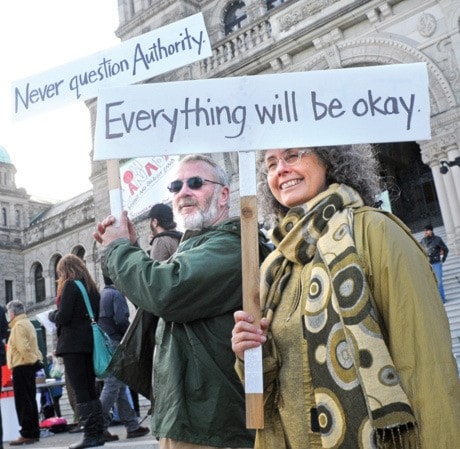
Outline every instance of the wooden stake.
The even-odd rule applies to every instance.
[[[259,254],[258,221],[256,187],[255,152],[239,152],[240,194],[242,254],[243,298],[243,309],[253,315],[256,325],[259,325],[261,316],[259,288]],[[263,401],[262,349],[260,347],[245,352],[245,379],[246,401],[246,427],[252,429],[260,429],[264,427]]]

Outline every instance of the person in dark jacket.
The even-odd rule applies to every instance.
[[[96,388],[96,378],[93,365],[93,338],[90,318],[82,294],[75,281],[80,280],[86,287],[95,319],[99,318],[99,309],[100,295],[97,287],[83,261],[78,257],[72,254],[68,254],[61,259],[57,266],[58,281],[56,294],[60,297],[57,311],[51,312],[49,318],[56,323],[58,339],[56,349],[56,356],[62,357],[65,368],[65,375],[74,390],[80,420],[84,428],[84,435],[81,441],[70,446],[70,449],[82,449],[88,447],[103,445],[105,441],[103,430],[103,419],[101,403]]]
[[[112,435],[108,430],[111,420],[110,411],[115,404],[121,421],[125,425],[127,432],[127,438],[141,437],[149,433],[149,429],[139,425],[137,415],[129,400],[127,386],[110,373],[104,380],[104,385],[100,397],[104,419],[104,436],[106,441],[115,441],[119,439],[118,435]],[[98,324],[109,336],[113,344],[113,350],[115,350],[129,326],[129,310],[127,300],[116,288],[110,278],[104,276],[104,280],[105,286],[101,292],[100,311]]]
[[[426,252],[434,272],[435,272],[438,283],[438,287],[439,293],[444,304],[446,301],[443,285],[443,274],[442,265],[446,260],[448,253],[448,248],[440,237],[434,234],[432,224],[425,225],[424,232],[425,235],[420,242]]]
[[[0,306],[0,354],[1,366],[6,365],[6,353],[5,344],[8,338],[8,324],[4,308]],[[0,408],[0,449],[3,449],[3,430],[2,423],[1,406]],[[0,387],[3,386],[2,374],[2,370],[0,366]]]
[[[115,218],[111,215],[97,225],[94,238],[105,246],[101,260],[103,271],[111,277],[118,289],[136,305],[160,317],[156,333],[156,348],[154,366],[154,394],[155,402],[152,418],[152,431],[160,440],[160,449],[204,448],[253,448],[254,432],[245,426],[244,388],[236,375],[230,341],[234,311],[242,306],[242,281],[240,220],[229,218],[229,184],[225,172],[210,158],[199,154],[186,157],[180,161],[174,180],[168,187],[173,194],[173,208],[177,219],[185,230],[182,240],[175,254],[164,262],[150,259],[136,244],[134,227],[123,211],[119,227],[113,226]]]
[[[134,377],[132,372],[128,373],[121,371],[119,367],[116,374],[123,379],[127,374],[130,384],[132,398],[136,409],[136,400],[138,393],[142,393],[151,400],[152,405],[148,411],[148,415],[152,415],[152,409],[154,401],[151,385],[145,388],[140,387],[146,384],[140,380],[148,371],[151,374],[153,366],[153,358],[155,346],[154,336],[158,322],[158,317],[142,309],[138,309],[134,318],[128,331],[129,337],[125,339],[125,350],[131,353],[138,351],[139,342],[138,335],[142,334],[139,353],[139,368],[138,376]],[[151,259],[159,261],[164,261],[170,258],[176,251],[182,237],[182,232],[176,230],[176,225],[171,207],[165,204],[157,203],[150,210],[148,215],[151,233],[149,254]]]
[[[151,244],[150,257],[153,259],[162,261],[168,259],[176,250],[179,242],[182,236],[182,233],[176,230],[176,224],[174,221],[172,208],[165,204],[160,203],[153,205],[149,212],[149,216],[151,233],[150,246]]]

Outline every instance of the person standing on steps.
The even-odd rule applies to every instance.
[[[446,301],[443,283],[443,270],[442,265],[446,260],[449,251],[448,248],[440,237],[434,234],[432,224],[427,224],[424,229],[424,236],[420,242],[423,247],[424,248],[437,279],[438,283],[438,291],[444,304]]]

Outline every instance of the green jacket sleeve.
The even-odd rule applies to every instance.
[[[179,248],[178,252],[167,261],[161,262],[150,259],[143,250],[122,239],[113,242],[107,249],[102,259],[103,270],[107,273],[119,290],[137,306],[162,318],[166,321],[185,322],[220,315],[241,307],[241,241],[238,234],[216,229],[192,238]],[[240,286],[235,291],[235,285]],[[222,297],[220,302],[215,300]]]

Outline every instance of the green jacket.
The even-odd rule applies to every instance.
[[[112,243],[103,256],[102,266],[119,290],[136,305],[160,317],[156,333],[156,351],[154,365],[154,390],[155,404],[152,419],[152,432],[158,437],[166,437],[195,444],[223,447],[253,447],[254,433],[245,427],[244,391],[233,368],[234,356],[231,350],[231,332],[234,324],[233,312],[242,308],[241,242],[239,221],[229,220],[219,225],[199,232],[186,232],[175,256],[165,262],[153,261],[139,248],[122,239]]]

